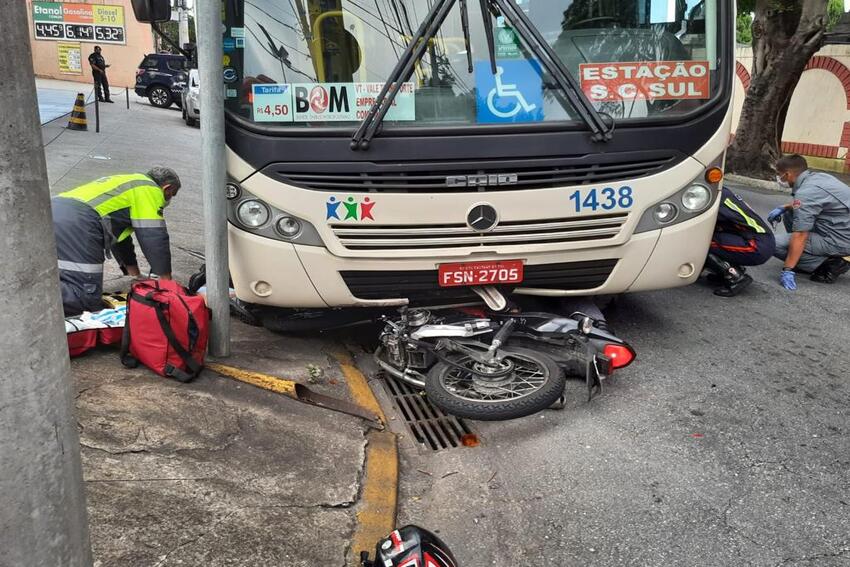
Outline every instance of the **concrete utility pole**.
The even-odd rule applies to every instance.
[[[229,280],[225,185],[226,184],[224,118],[224,87],[222,75],[222,22],[219,2],[203,1],[196,5],[197,38],[200,85],[200,104],[202,115],[200,122],[202,143],[202,179],[204,211],[206,273],[207,277],[207,299],[212,315],[209,349],[211,355],[219,357],[230,356]]]
[[[188,16],[189,16],[188,10],[185,9],[185,5],[181,4],[178,10],[178,41],[181,48],[182,48],[190,41]]]
[[[48,179],[40,129],[25,2],[5,2],[0,28],[6,50],[0,61],[0,161],[0,342],[4,351],[0,359],[0,565],[35,567],[90,567],[92,563],[77,428],[74,416],[72,386],[58,280],[57,261],[50,209]]]

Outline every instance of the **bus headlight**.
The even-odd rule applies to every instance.
[[[251,228],[257,228],[263,226],[268,222],[270,215],[268,207],[260,201],[256,200],[246,200],[240,204],[237,210],[237,216],[240,222],[245,226]]]
[[[324,243],[315,226],[308,221],[290,212],[280,209],[256,196],[237,184],[230,182],[239,189],[239,196],[227,201],[227,214],[228,222],[235,228],[261,237],[284,242],[293,245],[324,247]]]
[[[644,212],[636,225],[634,233],[637,234],[669,227],[679,223],[685,222],[704,214],[710,209],[720,191],[720,185],[702,184],[703,173],[699,178],[693,180],[671,195],[663,197],[661,201],[649,206]]]
[[[276,228],[280,235],[286,238],[294,238],[301,232],[302,226],[300,221],[293,217],[285,216],[278,219],[276,223]]]
[[[681,201],[684,208],[692,213],[706,208],[710,203],[712,199],[712,193],[708,188],[702,185],[695,184],[687,188],[682,194]]]
[[[672,222],[676,217],[678,213],[676,206],[668,202],[663,202],[656,206],[653,213],[656,221],[660,224],[666,224]]]

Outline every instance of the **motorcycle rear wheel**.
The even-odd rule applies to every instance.
[[[551,357],[533,350],[522,348],[510,348],[502,350],[503,357],[513,364],[513,369],[508,375],[489,383],[472,373],[443,362],[436,363],[426,376],[425,389],[429,399],[442,410],[462,418],[485,421],[508,420],[526,416],[550,407],[563,394],[566,382],[564,372]],[[455,364],[469,368],[476,363],[467,355],[454,352],[446,357]]]

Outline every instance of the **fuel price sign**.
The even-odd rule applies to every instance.
[[[34,26],[34,35],[37,40],[71,40],[83,42],[91,42],[121,44],[125,44],[124,10],[123,6],[118,6],[64,2],[46,2],[36,1],[31,4]]]

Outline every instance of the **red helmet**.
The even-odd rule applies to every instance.
[[[449,549],[436,535],[424,529],[412,525],[408,525],[392,532],[389,537],[377,543],[374,564],[364,559],[363,567],[458,567],[458,563]]]

